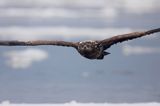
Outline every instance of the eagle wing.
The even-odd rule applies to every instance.
[[[77,46],[77,43],[62,41],[50,41],[42,40],[38,40],[36,41],[0,41],[0,46],[32,46],[45,45],[49,45],[64,46],[77,48],[78,44]]]
[[[127,34],[119,35],[106,39],[99,41],[99,44],[105,48],[103,49],[106,49],[110,47],[115,44],[120,43],[124,41],[132,40],[133,39],[148,35],[155,33],[160,32],[160,28],[155,29],[142,32],[135,32]]]

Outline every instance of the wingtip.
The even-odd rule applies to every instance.
[[[160,32],[160,28],[155,28],[157,29],[153,29],[145,32],[147,33],[145,34],[150,34]]]

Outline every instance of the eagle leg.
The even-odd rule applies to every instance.
[[[96,59],[100,59],[100,60],[104,58],[105,55],[109,55],[110,53],[105,51]]]

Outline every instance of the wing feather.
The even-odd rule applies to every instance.
[[[45,45],[49,45],[64,46],[77,48],[77,43],[62,41],[48,41],[42,40],[38,40],[36,41],[0,41],[0,46],[32,46]]]
[[[119,35],[106,39],[103,40],[98,43],[103,46],[105,50],[106,49],[110,47],[115,44],[120,43],[124,41],[130,40],[144,36],[159,32],[160,32],[160,28],[156,28],[158,29],[148,30],[150,31],[139,32],[135,32],[127,34]]]

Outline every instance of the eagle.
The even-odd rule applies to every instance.
[[[112,45],[126,41],[141,37],[155,33],[160,32],[160,28],[156,28],[158,29],[147,30],[149,31],[138,32],[134,32],[126,34],[125,34],[114,36],[113,37],[102,40],[89,40],[77,42],[71,42],[55,40],[44,40],[26,41],[0,41],[0,46],[30,46],[47,45],[52,45],[61,46],[72,47],[76,49],[83,57],[90,59],[96,59],[101,60],[105,57],[104,56],[111,54],[110,53],[105,51],[107,49],[111,47]]]

